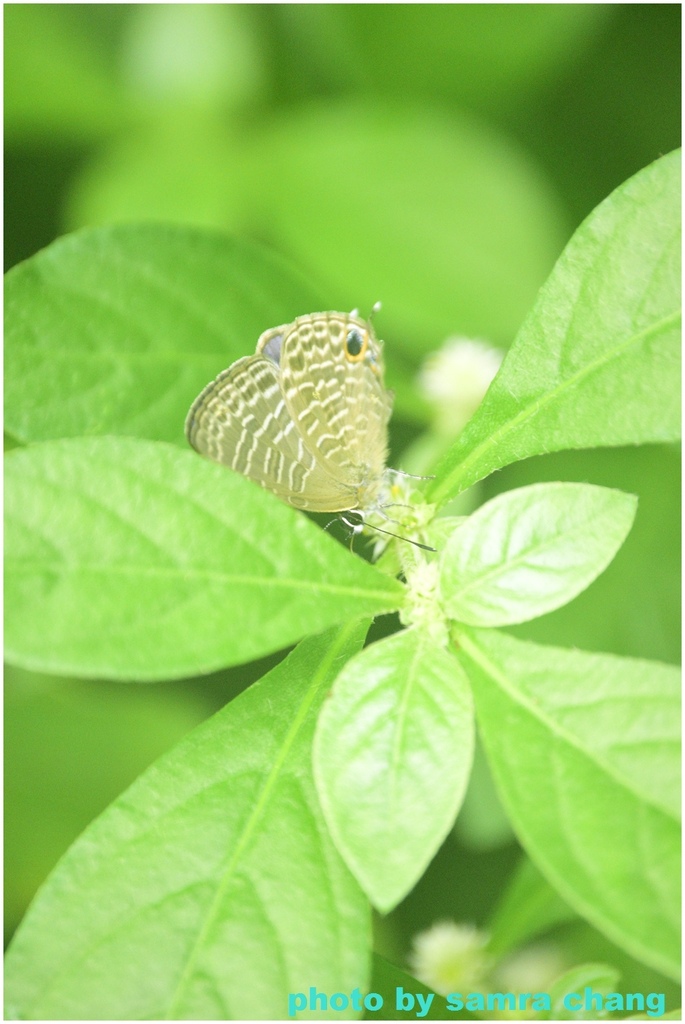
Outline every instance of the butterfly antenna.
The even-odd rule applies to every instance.
[[[437,549],[433,548],[433,547],[389,531],[383,529],[371,524],[365,524],[368,526],[377,531],[407,542],[423,550],[435,553]]]
[[[373,306],[369,315],[367,319],[367,323],[371,324],[374,315],[382,309],[382,303],[378,300]],[[352,317],[359,317],[360,313],[358,308],[353,308],[355,309],[351,310],[349,315]]]
[[[352,531],[353,538],[357,534],[361,533],[365,525],[377,531],[387,535],[404,541],[424,550],[435,553],[437,549],[430,546],[376,526],[368,523],[352,523],[341,515],[340,518]]]
[[[385,516],[388,521],[397,522],[397,520],[392,520],[391,517],[387,516],[384,511],[385,509],[393,507],[399,507],[412,509],[415,507],[409,503],[389,502],[383,505],[378,507],[377,511],[381,514]]]
[[[425,476],[421,475],[412,474],[402,470],[391,468],[393,467],[386,467],[386,471],[394,474],[408,478],[419,480],[430,480],[435,479],[434,475]]]

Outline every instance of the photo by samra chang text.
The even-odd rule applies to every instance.
[[[649,1018],[660,1018],[665,1012],[665,995],[661,993],[609,993],[596,991],[587,985],[582,992],[570,992],[563,996],[562,1003],[565,1010],[571,1012],[644,1012]],[[358,987],[349,993],[339,992],[328,994],[312,986],[308,992],[290,993],[288,997],[288,1017],[293,1018],[300,1012],[332,1011],[342,1013],[350,1012],[373,1014],[386,1007],[386,1002],[381,994],[373,992],[362,994]],[[549,993],[473,993],[450,993],[445,998],[447,1012],[479,1012],[552,1011],[552,999]],[[413,1013],[418,1019],[427,1017],[436,996],[432,993],[414,993],[397,986],[394,995],[394,1010],[401,1013]]]

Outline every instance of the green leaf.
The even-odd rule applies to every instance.
[[[334,78],[345,58],[352,64],[355,78],[360,78],[368,88],[415,102],[418,95],[427,97],[433,103],[451,101],[450,108],[487,109],[501,119],[505,111],[527,104],[531,93],[552,85],[583,52],[588,42],[611,15],[603,5],[567,4],[402,4],[392,8],[392,18],[381,4],[324,5],[322,16],[337,44],[336,61],[326,60],[327,53],[318,53],[323,72]],[[317,56],[311,41],[311,16],[307,19],[307,8],[293,5],[293,14],[287,19],[303,61],[316,62]],[[316,41],[325,39],[323,31]]]
[[[552,1004],[549,1020],[594,1020],[603,1019],[609,1016],[609,1012],[603,1009],[604,997],[615,991],[619,981],[620,972],[607,964],[597,963],[588,963],[575,966],[553,982],[550,986],[550,995]],[[602,1000],[602,1007],[596,1001],[585,1007],[585,997],[587,987],[594,994],[598,994]],[[566,996],[572,996],[569,1006],[565,1005]]]
[[[526,154],[478,119],[452,111],[447,118],[433,110],[357,101],[333,105],[328,101],[316,108],[284,112],[256,137],[252,151],[247,153],[243,204],[256,224],[254,230],[294,257],[325,285],[334,305],[350,301],[366,312],[378,298],[385,304],[375,326],[389,344],[402,344],[415,361],[456,330],[508,344],[531,305],[567,235],[552,188]]]
[[[567,965],[594,962],[610,964],[617,968],[621,975],[621,992],[643,994],[625,1005],[625,1013],[639,1011],[641,999],[645,1001],[649,1009],[658,1009],[654,1004],[663,1001],[664,1008],[678,1006],[681,999],[681,987],[678,981],[671,980],[662,973],[638,961],[582,919],[578,918],[550,936],[551,941],[559,941],[563,950],[563,957]]]
[[[255,32],[255,24],[248,7],[230,4],[153,4],[131,6],[120,60],[129,93],[137,108],[149,108],[152,114],[164,108],[178,113],[188,107],[198,114],[206,107],[217,107],[227,119],[227,114],[249,102],[255,103],[263,91],[266,61]],[[165,176],[158,176],[160,191],[164,190]]]
[[[90,438],[48,442],[11,452],[6,458],[6,645],[9,659],[33,670],[119,679],[163,679],[181,677],[251,660],[347,619],[394,610],[402,604],[403,586],[348,552],[306,518],[238,474],[171,445],[121,438]]]
[[[436,647],[417,630],[411,628],[371,645],[344,667],[320,716],[314,747],[315,777],[324,812],[336,844],[372,903],[384,912],[396,905],[418,880],[451,827],[464,795],[473,756],[473,710],[469,687],[457,660],[448,652]]]
[[[669,976],[679,976],[680,795],[679,790],[679,672],[658,663],[539,646],[493,632],[463,630],[459,635],[460,655],[473,685],[481,732],[503,803],[526,851],[565,901],[620,947]]]
[[[151,687],[76,681],[36,675],[8,666],[5,673],[4,736],[5,765],[4,788],[5,843],[4,848],[5,891],[4,908],[6,935],[13,933],[35,892],[61,856],[92,819],[160,755],[165,752],[208,715],[207,700],[196,680],[181,691],[177,686]]]
[[[116,137],[90,161],[81,166],[71,182],[65,201],[63,220],[68,230],[99,225],[156,221],[215,229],[239,224],[239,197],[233,182],[239,171],[236,162],[235,140],[227,129],[225,111],[198,111],[194,106],[173,107],[136,130]],[[164,166],[164,183],[160,188],[160,166]],[[220,302],[230,300],[230,296],[221,294]],[[175,5],[193,9],[191,5]]]
[[[411,1019],[415,1021],[420,1013],[421,1019],[430,1020],[463,1019],[472,1019],[472,1014],[448,1012],[446,999],[433,991],[408,973],[374,952],[373,959],[373,970],[371,982],[371,991],[379,994],[383,1000],[383,1006],[377,1011],[366,1013],[366,1020],[392,1020]],[[398,994],[401,1005],[409,1006],[408,998],[401,999],[402,994],[410,994],[415,998],[411,1009],[398,1008]],[[420,1004],[416,997],[419,993],[423,999]],[[427,1006],[427,1012],[421,1012]]]
[[[501,494],[484,505],[452,533],[441,556],[440,576],[443,604],[448,616],[470,625],[499,626],[523,622],[551,611],[570,601],[589,585],[609,564],[628,534],[636,512],[637,501],[634,496],[606,488],[576,483],[542,483]]]
[[[254,352],[259,333],[321,305],[310,286],[279,259],[258,247],[203,230],[149,224],[88,230],[61,239],[7,273],[5,295],[5,429],[23,442],[84,434],[128,434],[183,443],[183,425],[188,408],[204,385],[237,358]]]
[[[288,1019],[288,993],[308,992],[311,984],[326,992],[344,991],[368,983],[369,907],[333,847],[323,821],[311,775],[311,741],[317,712],[341,664],[362,644],[366,627],[350,625],[303,642],[283,663],[184,740],[143,775],[75,843],[40,892],[10,948],[6,962],[5,989],[7,1017],[30,1019]]]
[[[487,480],[487,490],[505,491],[540,481],[581,480],[632,493],[638,497],[638,513],[630,533],[608,569],[574,601],[551,614],[511,629],[522,639],[564,647],[573,647],[678,664],[681,656],[681,507],[681,456],[677,445],[647,445],[615,449],[608,448],[561,452],[516,463]],[[460,496],[461,501],[473,492],[477,487]]]
[[[442,503],[495,470],[525,457],[563,449],[670,441],[680,437],[680,153],[674,151],[624,183],[595,210],[576,232],[541,292],[477,413],[438,467],[428,499]]]
[[[658,1019],[662,1021],[669,1020],[681,1021],[683,1019],[682,1008],[678,1008],[659,1015]],[[654,1011],[649,1012],[632,1015],[624,1019],[631,1020],[653,1020],[655,1016]]]
[[[466,794],[455,827],[455,834],[463,846],[470,850],[485,851],[508,845],[513,841],[512,829],[497,794],[487,760],[484,754],[481,743],[476,742],[473,765]]]
[[[98,38],[97,21],[83,21],[76,10],[57,4],[18,4],[8,6],[4,13],[4,47],[5,127],[8,141],[43,146],[97,141],[107,134],[126,125],[130,117],[126,97],[113,76],[103,49],[105,32]]]
[[[488,946],[489,953],[500,956],[516,950],[553,926],[576,917],[575,913],[562,900],[556,891],[538,871],[528,857],[524,856],[507,886],[488,925],[488,930],[491,937]]]

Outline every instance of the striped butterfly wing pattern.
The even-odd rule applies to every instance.
[[[187,439],[198,452],[245,475],[295,507],[315,511],[341,511],[358,507],[361,489],[379,482],[384,467],[390,400],[382,385],[381,349],[364,322],[345,314],[329,313],[299,318],[295,323],[268,330],[259,339],[256,355],[239,359],[205,388],[192,406],[186,422]],[[364,375],[348,357],[363,345],[370,370]],[[353,437],[349,424],[370,423],[361,440]],[[337,430],[344,441],[334,445],[330,436]],[[350,329],[360,334],[351,346],[348,339]],[[329,342],[324,338],[327,328],[334,332]],[[324,411],[306,412],[321,403]],[[317,326],[313,333],[308,330],[311,322]],[[367,401],[359,395],[368,392]]]
[[[384,388],[382,350],[369,325],[355,316],[331,312],[298,318],[282,339],[281,380],[286,403],[302,437],[317,459],[353,488],[379,479],[383,472],[387,456],[387,430],[393,396]]]

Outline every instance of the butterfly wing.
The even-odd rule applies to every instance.
[[[339,511],[351,508],[355,499],[352,490],[325,470],[303,442],[287,408],[281,388],[279,367],[272,359],[258,354],[238,360],[206,387],[193,404],[186,420],[186,435],[191,445],[200,453],[245,475],[293,506],[314,511]]]
[[[387,428],[393,396],[384,388],[382,350],[369,324],[353,316],[340,313],[323,313],[300,318],[287,328],[280,345],[281,386],[289,412],[305,444],[316,459],[341,481],[356,488],[370,480],[380,479],[387,457]]]

